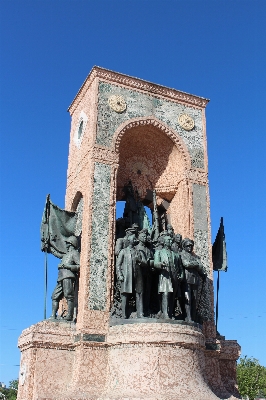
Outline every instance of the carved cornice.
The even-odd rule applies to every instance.
[[[186,169],[190,169],[191,165],[191,161],[189,153],[182,139],[178,134],[178,133],[172,130],[166,125],[154,117],[141,117],[130,120],[123,123],[116,131],[113,137],[113,146],[115,147],[115,151],[119,154],[119,148],[121,140],[125,132],[130,129],[135,127],[151,125],[157,128],[167,135],[175,144],[179,150],[182,154],[186,164]]]
[[[160,85],[144,80],[119,73],[106,69],[100,67],[94,66],[82,85],[70,106],[69,106],[68,110],[71,114],[74,108],[74,103],[79,102],[79,98],[84,88],[88,89],[88,88],[96,77],[100,79],[114,83],[119,84],[138,90],[161,96],[176,101],[181,101],[181,102],[202,108],[205,108],[209,100],[205,98],[197,96]]]

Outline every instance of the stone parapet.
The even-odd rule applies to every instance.
[[[25,330],[19,338],[19,346],[22,353],[21,364],[21,371],[25,371],[25,376],[21,378],[17,400],[34,400],[93,399],[104,400],[113,399],[134,400],[140,399],[211,400],[220,398],[233,399],[237,393],[232,366],[238,356],[239,347],[236,341],[217,341],[216,346],[206,348],[206,340],[199,325],[175,321],[143,320],[139,323],[133,320],[121,321],[115,325],[110,326],[106,335],[79,331],[74,324],[50,320],[43,321]],[[230,370],[228,374],[220,369],[224,362]]]

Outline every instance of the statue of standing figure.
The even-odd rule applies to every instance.
[[[182,236],[179,234],[175,234],[177,235],[173,235],[173,242],[171,248],[171,249],[175,254],[177,260],[176,263],[177,268],[176,269],[172,275],[173,286],[172,305],[172,317],[173,315],[174,317],[176,306],[180,314],[182,314],[182,308],[180,302],[182,299],[181,283],[183,280],[185,275],[180,256],[181,250]]]
[[[180,255],[183,267],[185,271],[184,290],[185,301],[186,321],[189,322],[196,322],[197,318],[197,310],[198,290],[200,282],[200,276],[205,282],[206,276],[203,265],[199,257],[193,253],[194,241],[190,239],[185,238],[182,243],[183,250]]]
[[[80,254],[78,250],[78,239],[74,236],[70,236],[66,241],[67,253],[63,255],[62,259],[58,266],[58,274],[57,283],[55,288],[52,294],[52,314],[50,319],[56,319],[59,306],[59,301],[64,297],[66,298],[68,306],[68,310],[66,316],[63,318],[68,321],[73,321],[74,305],[74,287],[79,269],[80,269]]]
[[[148,239],[148,233],[147,229],[144,229],[139,232],[138,237],[138,243],[135,247],[138,253],[138,257],[139,261],[137,263],[135,273],[135,279],[136,301],[137,317],[141,318],[148,315],[149,309],[150,296],[151,284],[151,269],[153,266],[153,255],[151,250],[147,247]]]
[[[118,255],[116,262],[116,268],[117,278],[121,284],[121,292],[122,318],[128,318],[128,301],[129,297],[134,291],[134,277],[136,266],[138,259],[138,255],[137,251],[134,247],[137,243],[135,234],[131,234],[131,235],[127,237],[127,247],[121,249]]]
[[[171,315],[171,307],[169,308],[169,293],[173,293],[173,283],[172,279],[173,275],[177,268],[177,259],[174,252],[171,250],[171,246],[172,240],[170,236],[164,235],[164,247],[160,250],[155,250],[154,261],[154,267],[160,269],[159,276],[158,292],[161,296],[161,311],[163,319],[170,319],[169,310]]]

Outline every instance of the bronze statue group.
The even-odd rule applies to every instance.
[[[200,311],[201,300],[205,301],[209,297],[203,292],[206,274],[200,259],[193,251],[194,241],[187,238],[183,239],[180,234],[175,234],[172,225],[166,224],[167,216],[159,213],[157,209],[155,191],[153,191],[153,224],[151,228],[144,206],[130,180],[123,189],[125,201],[125,207],[123,217],[118,219],[116,225],[115,267],[116,271],[114,282],[114,294],[111,317],[127,319],[131,317],[142,318],[150,317],[167,319],[177,319],[201,323],[203,315]],[[76,224],[76,214],[61,209],[53,204],[48,195],[44,212],[41,229],[42,250],[47,253],[51,253],[62,260],[58,266],[58,276],[57,283],[52,295],[52,312],[51,319],[56,319],[60,300],[64,297],[67,301],[67,313],[63,318],[68,321],[72,321],[74,312],[74,300],[80,266],[80,253],[79,238],[75,236],[74,231]],[[62,236],[62,227],[68,227],[65,231],[69,233],[70,222],[73,229],[71,236]],[[205,306],[205,310],[209,308]]]
[[[175,234],[172,226],[168,224],[166,229],[161,232],[156,240],[152,240],[147,228],[139,229],[138,224],[134,223],[125,232],[125,236],[117,239],[115,248],[116,262],[116,274],[120,295],[122,319],[130,318],[132,308],[129,303],[135,300],[135,313],[137,318],[153,317],[165,319],[180,319],[189,322],[201,322],[198,313],[199,295],[199,287],[202,287],[207,277],[200,259],[193,251],[194,241],[188,238],[182,239],[181,234]]]

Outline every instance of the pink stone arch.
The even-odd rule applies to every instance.
[[[189,170],[191,167],[191,159],[188,151],[186,146],[184,142],[178,133],[170,128],[159,120],[152,116],[150,117],[140,117],[132,119],[126,121],[118,127],[114,134],[112,143],[114,147],[117,154],[119,154],[119,149],[121,140],[126,131],[135,127],[141,126],[145,126],[151,125],[155,127],[163,133],[167,135],[174,143],[182,155],[185,163],[186,170]]]

